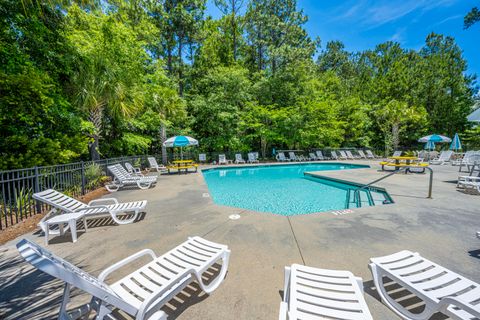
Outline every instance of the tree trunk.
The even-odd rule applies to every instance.
[[[399,143],[399,124],[393,124],[392,127],[392,141],[393,149],[396,150],[398,149]]]
[[[183,97],[183,63],[182,54],[183,46],[182,39],[179,39],[178,48],[178,54],[179,66],[178,70],[179,86],[179,93],[180,97]]]
[[[167,154],[167,150],[165,146],[163,144],[166,140],[166,128],[165,124],[162,123],[161,125],[160,132],[161,149],[162,157],[162,162],[165,166],[167,164],[168,160]]]
[[[100,157],[98,149],[99,147],[99,136],[96,134],[94,134],[93,137],[93,142],[89,143],[89,150],[90,156],[92,161],[95,161],[100,160]]]
[[[261,136],[261,149],[262,157],[265,158],[266,158],[267,141],[267,139],[263,136]]]

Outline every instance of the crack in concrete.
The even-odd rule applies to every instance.
[[[293,227],[290,220],[289,216],[287,216],[287,219],[289,223],[293,236],[299,252],[301,258],[304,265],[306,265],[302,252],[300,247],[295,233],[293,229]]]

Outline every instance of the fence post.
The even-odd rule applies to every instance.
[[[86,185],[85,178],[85,170],[84,163],[85,162],[81,161],[81,194],[84,195],[85,195],[85,183]]]
[[[34,185],[34,189],[35,193],[36,193],[40,192],[39,177],[39,175],[38,166],[35,166],[34,169],[35,178]],[[41,213],[41,204],[37,201],[35,199],[36,204],[35,209],[36,207],[36,212],[37,214]]]

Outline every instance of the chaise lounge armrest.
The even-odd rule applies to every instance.
[[[102,271],[98,277],[100,281],[104,281],[106,277],[114,271],[118,270],[119,269],[137,259],[146,255],[150,255],[152,259],[153,260],[157,258],[154,252],[150,249],[144,249],[127,257],[121,260]]]
[[[101,203],[118,204],[118,200],[115,198],[101,198],[103,199],[99,199],[91,200],[88,204],[88,206],[96,206],[96,204]]]

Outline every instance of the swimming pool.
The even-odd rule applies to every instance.
[[[336,163],[308,163],[306,164],[272,165],[207,169],[202,171],[204,177],[207,183],[210,194],[214,202],[221,205],[242,208],[255,211],[266,212],[283,215],[293,215],[313,213],[326,211],[346,209],[353,206],[357,207],[366,201],[372,201],[377,204],[389,199],[385,192],[377,190],[373,191],[374,196],[366,199],[367,192],[362,193],[359,199],[360,203],[352,205],[352,190],[358,189],[358,185],[348,184],[337,181],[321,179],[304,175],[305,172],[332,170],[346,170],[366,168],[370,166]]]

